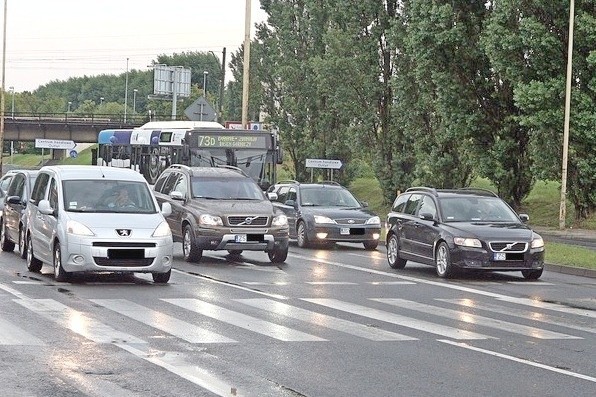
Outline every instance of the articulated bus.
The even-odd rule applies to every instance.
[[[282,164],[282,153],[277,134],[269,131],[226,129],[219,123],[211,122],[176,121],[164,121],[160,122],[150,122],[138,128],[117,130],[101,130],[98,136],[98,153],[97,164],[123,168],[130,168],[142,173],[150,184],[154,184],[161,172],[171,164],[182,164],[190,166],[207,166],[228,165],[238,167],[251,177],[264,189],[277,180],[276,164]]]

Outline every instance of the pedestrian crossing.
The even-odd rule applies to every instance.
[[[34,299],[21,295],[9,301],[16,307],[37,315],[40,319],[51,323],[98,344],[148,344],[146,335],[136,335],[131,331],[140,329],[139,325],[191,344],[234,344],[257,337],[283,342],[319,343],[337,340],[345,341],[352,338],[374,342],[410,342],[433,339],[450,339],[456,341],[476,341],[507,338],[512,334],[533,340],[577,340],[596,333],[596,324],[580,315],[575,322],[560,316],[558,307],[537,308],[530,306],[523,308],[499,303],[473,302],[463,299],[438,299],[430,303],[393,298],[367,298],[358,302],[328,298],[305,298],[282,301],[268,297],[225,300],[218,304],[195,298],[164,298],[142,304],[126,299],[88,299],[98,311],[83,312],[53,299]],[[20,345],[41,346],[47,343],[37,329],[25,329],[13,320],[15,316],[6,316],[0,311],[0,345]],[[105,316],[103,310],[108,310],[112,316]]]

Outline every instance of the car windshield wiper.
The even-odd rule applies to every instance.
[[[207,196],[193,196],[193,198],[198,198],[211,200],[215,200],[222,199],[222,198]]]

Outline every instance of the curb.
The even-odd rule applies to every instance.
[[[591,278],[596,278],[596,270],[592,269],[574,267],[568,266],[548,264],[543,264],[546,271],[578,276],[586,277]]]

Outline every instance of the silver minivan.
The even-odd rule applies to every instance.
[[[171,231],[164,217],[171,213],[171,204],[165,203],[160,210],[150,187],[142,175],[133,170],[98,166],[59,165],[41,167],[27,206],[26,258],[29,271],[40,271],[44,263],[54,267],[54,278],[58,281],[67,281],[72,273],[85,272],[151,273],[155,283],[168,283],[170,276],[173,257],[173,241]]]

